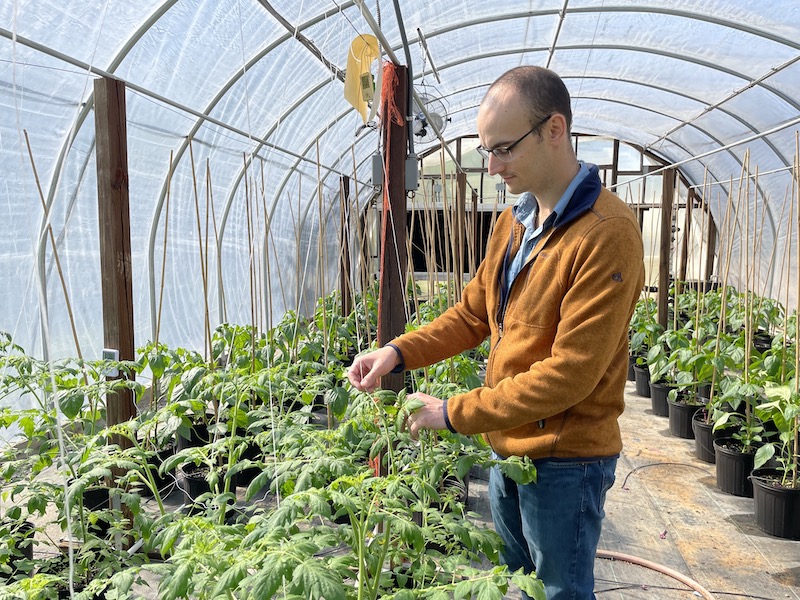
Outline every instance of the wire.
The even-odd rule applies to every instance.
[[[683,587],[660,585],[655,585],[647,583],[623,582],[611,579],[595,578],[596,582],[611,584],[619,584],[614,587],[596,590],[594,594],[599,595],[604,593],[629,589],[657,590],[670,590],[681,591],[687,589]],[[730,592],[711,590],[709,591],[716,596],[732,596],[757,600],[774,600],[773,598],[737,592]]]
[[[635,468],[628,472],[623,481],[620,487],[624,490],[628,489],[626,486],[628,478],[636,472],[643,469],[656,466],[674,466],[689,467],[700,470],[706,473],[706,469],[697,465],[679,462],[656,462],[652,463],[649,463]]]

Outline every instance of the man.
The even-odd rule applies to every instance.
[[[505,73],[490,87],[478,110],[477,127],[489,174],[500,174],[511,193],[522,194],[515,206],[502,212],[476,276],[465,288],[460,302],[429,324],[355,360],[347,376],[357,390],[374,390],[381,375],[404,368],[417,369],[474,347],[490,336],[491,346],[484,386],[443,400],[416,392],[425,405],[408,418],[413,437],[422,429],[448,429],[468,435],[482,432],[498,456],[530,456],[537,468],[537,482],[520,486],[493,467],[488,490],[494,525],[505,544],[501,556],[511,569],[535,570],[546,587],[547,600],[593,600],[594,558],[599,540],[605,494],[613,484],[616,461],[622,447],[618,418],[624,407],[623,393],[627,374],[627,331],[630,318],[644,281],[642,240],[638,224],[629,207],[601,185],[596,166],[578,162],[572,146],[570,96],[561,79],[550,70],[524,65]]]

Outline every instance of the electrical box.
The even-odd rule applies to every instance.
[[[102,359],[112,361],[119,362],[119,350],[115,349],[109,349],[107,348],[102,350]],[[107,370],[105,374],[106,377],[114,378],[119,376],[119,370],[115,367],[114,367]]]
[[[410,155],[406,158],[405,167],[405,191],[414,191],[418,189],[419,185],[419,171],[418,173],[419,165],[418,160],[416,155]]]
[[[372,183],[373,187],[377,189],[381,188],[384,182],[383,159],[382,155],[380,153],[376,153],[371,156]]]

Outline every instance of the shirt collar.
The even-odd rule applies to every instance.
[[[527,231],[533,231],[539,209],[538,204],[533,194],[529,192],[525,192],[519,197],[512,210],[514,215],[525,227]],[[566,189],[557,203],[551,215],[548,219],[552,223],[563,214],[567,207],[572,196],[577,188],[589,173],[589,169],[583,161],[579,161],[580,168],[578,172]]]

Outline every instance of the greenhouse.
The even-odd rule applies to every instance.
[[[800,598],[800,321],[800,4],[795,0],[563,0],[472,2],[349,0],[2,0],[0,15],[0,405],[0,599],[250,599],[579,598]]]

